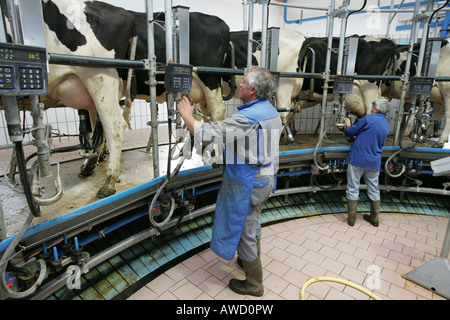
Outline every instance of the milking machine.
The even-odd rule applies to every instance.
[[[167,95],[168,125],[169,146],[167,162],[167,169],[166,178],[156,192],[149,204],[149,209],[148,213],[151,224],[159,230],[170,221],[176,208],[183,207],[184,209],[178,220],[181,221],[185,213],[189,212],[194,208],[192,203],[188,199],[194,199],[195,195],[188,195],[183,192],[180,197],[175,194],[164,194],[163,192],[166,186],[178,173],[186,158],[189,158],[192,150],[192,136],[185,127],[183,131],[181,123],[181,118],[176,111],[176,103],[180,101],[184,96],[188,96],[191,90],[193,66],[189,65],[189,8],[181,6],[177,6],[172,9],[170,1],[166,1],[166,57],[168,61],[165,68],[165,75],[164,84]],[[171,169],[171,161],[179,159],[178,163],[173,171]],[[175,142],[172,148],[173,129],[172,126],[175,122]],[[178,143],[183,146],[176,155],[175,153]]]
[[[41,216],[40,205],[46,205],[57,200],[63,194],[59,172],[56,181],[56,195],[50,199],[44,199],[40,197],[39,178],[52,175],[49,157],[49,133],[51,129],[43,124],[43,105],[39,103],[38,95],[48,94],[47,71],[47,56],[41,2],[29,0],[22,1],[2,0],[0,3],[4,19],[0,25],[0,90],[10,139],[14,144],[15,152],[20,178],[31,213],[2,256],[0,263],[0,293],[11,298],[23,298],[33,293],[46,276],[47,270],[45,260],[32,258],[26,261],[22,259],[20,252],[16,252],[16,247],[34,218]],[[37,151],[38,159],[31,168],[31,174],[28,173],[23,148],[24,133],[32,133]],[[29,101],[33,119],[33,127],[29,129],[22,127],[17,101],[20,97],[27,97]],[[7,34],[8,21],[11,30],[11,34]],[[12,285],[11,278],[16,280]]]
[[[315,148],[313,160],[315,167],[322,171],[330,171],[331,167],[328,165],[321,165],[318,160],[317,151],[321,146],[329,127],[333,125],[333,134],[336,127],[342,129],[345,125],[344,119],[347,115],[344,114],[345,108],[345,102],[348,94],[352,92],[354,77],[356,59],[358,47],[358,37],[345,38],[348,17],[353,13],[363,10],[366,4],[366,0],[360,10],[348,13],[348,9],[349,1],[344,1],[340,8],[336,9],[334,1],[329,10],[327,21],[327,28],[328,46],[324,76],[324,89],[322,103],[319,140]],[[333,104],[333,113],[332,118],[325,126],[325,111],[327,102],[328,88],[328,83],[330,79],[332,46],[334,20],[336,17],[341,19],[341,25],[336,72],[334,79],[333,88],[334,99]]]

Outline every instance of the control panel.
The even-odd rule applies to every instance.
[[[20,96],[21,95],[35,95],[48,94],[47,69],[47,57],[45,48],[34,47],[9,43],[0,43],[0,95]]]
[[[411,80],[409,92],[412,94],[430,94],[434,83],[434,78],[430,77],[412,77]]]
[[[342,75],[336,75],[333,86],[333,93],[351,93],[352,91],[353,84],[354,80],[354,76]]]
[[[169,63],[166,65],[165,76],[165,88],[168,93],[186,92],[190,92],[192,83],[192,74],[193,66],[189,65],[180,64],[174,63]]]

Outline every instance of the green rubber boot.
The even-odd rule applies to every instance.
[[[373,226],[377,227],[379,226],[379,222],[380,204],[380,200],[376,201],[372,201],[371,199],[370,204],[370,215],[368,214],[364,214],[363,217],[366,221],[370,222]]]
[[[262,282],[263,278],[263,272],[260,257],[254,260],[249,262],[242,260],[243,267],[246,278],[246,280],[231,279],[229,283],[229,287],[233,292],[244,295],[250,295],[254,296],[259,297],[263,296],[264,292],[264,287]]]
[[[358,200],[348,200],[347,198],[347,207],[348,219],[347,217],[348,225],[350,226],[354,226],[356,219],[356,215]]]

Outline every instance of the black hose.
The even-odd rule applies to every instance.
[[[22,141],[18,141],[20,142],[15,142],[16,152],[19,171],[20,180],[24,188],[24,191],[27,201],[29,207],[33,216],[38,217],[41,215],[40,208],[34,201],[31,188],[31,180],[28,175],[26,165],[23,148]]]
[[[77,144],[79,145],[61,147],[52,149],[50,150],[50,154],[61,153],[70,152],[75,151],[81,149],[81,144]],[[35,152],[31,154],[25,159],[26,163],[38,155],[37,152]]]
[[[22,275],[27,278],[30,278],[32,275],[30,271],[28,269],[15,266],[8,264],[7,269],[6,267],[6,272],[10,272],[9,273],[13,272],[17,274],[18,273]]]

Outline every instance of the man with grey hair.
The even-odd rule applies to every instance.
[[[261,227],[258,219],[264,203],[270,195],[273,189],[277,168],[278,148],[282,125],[279,114],[269,101],[275,93],[275,82],[273,77],[266,68],[258,67],[252,67],[245,75],[240,87],[239,97],[245,103],[238,107],[238,111],[225,120],[210,124],[200,122],[193,117],[193,109],[186,97],[178,103],[177,108],[187,127],[193,135],[196,142],[212,142],[219,147],[214,149],[223,153],[224,172],[216,203],[211,242],[211,249],[222,258],[232,260],[237,250],[238,256],[238,264],[243,266],[246,280],[231,279],[229,285],[230,289],[237,293],[258,296],[262,296],[264,292],[262,268],[260,256],[260,245]]]
[[[347,188],[346,192],[348,216],[348,223],[351,227],[355,224],[357,207],[359,195],[360,180],[362,176],[367,186],[367,191],[370,202],[370,215],[366,214],[362,217],[377,228],[379,224],[380,198],[379,183],[379,175],[381,164],[381,159],[382,149],[389,134],[389,124],[386,115],[389,110],[389,100],[386,98],[380,98],[372,102],[371,114],[366,115],[352,126],[349,118],[345,118],[346,125],[344,132],[346,137],[355,139],[347,159],[348,164],[347,173]]]

